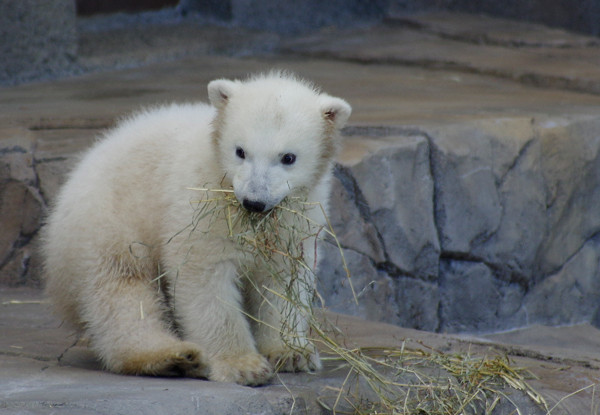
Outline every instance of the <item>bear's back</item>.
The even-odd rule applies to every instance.
[[[108,131],[81,159],[60,191],[43,230],[43,241],[48,292],[62,307],[62,314],[68,320],[76,323],[78,319],[73,300],[87,279],[102,262],[129,252],[133,242],[148,247],[160,245],[163,231],[161,227],[171,195],[170,186],[184,188],[190,178],[184,170],[189,168],[190,159],[201,165],[203,157],[210,157],[211,141],[211,121],[214,115],[214,108],[205,104],[174,105],[144,110],[122,121],[113,129]],[[183,182],[179,184],[174,183],[174,176]]]

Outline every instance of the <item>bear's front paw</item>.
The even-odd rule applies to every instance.
[[[319,354],[315,347],[311,345],[307,345],[305,348],[296,350],[292,349],[277,349],[266,352],[265,355],[277,372],[310,372],[320,370],[322,366]]]
[[[257,386],[267,383],[273,374],[272,367],[264,357],[257,353],[248,353],[237,356],[217,357],[211,363],[211,369],[209,377],[211,380],[225,382],[234,382],[243,385]]]

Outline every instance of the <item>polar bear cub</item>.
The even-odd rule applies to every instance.
[[[250,212],[267,212],[290,195],[327,205],[333,162],[339,143],[339,131],[352,112],[346,101],[322,93],[310,84],[285,73],[277,72],[240,81],[219,79],[207,84],[210,104],[173,105],[145,110],[123,121],[92,148],[76,166],[58,196],[45,226],[43,251],[45,256],[47,292],[64,319],[80,328],[89,339],[92,348],[109,371],[126,374],[199,377],[254,386],[268,381],[275,367],[288,371],[312,371],[321,367],[317,351],[306,338],[307,322],[299,323],[291,336],[298,347],[292,347],[279,330],[284,317],[278,296],[273,295],[266,301],[274,307],[263,307],[265,301],[240,278],[240,266],[245,257],[216,223],[207,232],[189,230],[194,212],[193,201],[199,197],[190,187],[232,188],[240,204]],[[278,288],[266,271],[257,268],[250,273],[254,286]],[[315,240],[304,240],[307,264],[313,265]],[[325,219],[316,211],[306,213],[322,223]],[[303,292],[303,301],[310,302],[313,293]]]

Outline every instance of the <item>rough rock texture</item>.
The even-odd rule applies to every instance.
[[[39,223],[45,204],[38,186],[39,180],[34,167],[33,150],[33,143],[27,131],[17,130],[12,133],[21,139],[3,140],[0,149],[0,230],[0,268],[2,272],[4,281],[12,285],[25,284],[26,273],[29,267],[34,247],[33,241],[39,228]]]
[[[472,1],[468,0],[438,0],[434,1],[422,0],[391,0],[391,9],[400,12],[410,12],[436,9],[465,12],[477,14],[483,13],[495,16],[531,22],[537,22],[556,27],[561,27],[571,30],[596,35],[600,34],[600,26],[598,18],[600,14],[600,4],[594,0],[569,1],[565,0],[530,0],[526,1],[508,0],[501,3],[491,0]]]
[[[181,5],[184,10],[198,11],[224,20],[231,21],[240,26],[253,29],[272,31],[286,35],[291,35],[311,31],[326,26],[335,25],[339,27],[346,27],[378,21],[383,17],[388,7],[387,0],[332,0],[325,2],[318,0],[298,0],[293,3],[293,7],[288,3],[275,0],[226,0],[216,1],[194,0],[182,0]]]
[[[331,215],[342,219],[334,224],[353,275],[359,275],[354,287],[362,298],[360,308],[351,308],[352,293],[342,275],[336,275],[339,284],[324,289],[334,310],[352,310],[357,315],[425,329],[452,332],[468,331],[475,332],[499,330],[532,324],[570,324],[592,320],[599,310],[600,280],[599,197],[597,181],[600,176],[600,137],[592,132],[600,127],[597,119],[541,121],[518,119],[482,121],[472,125],[453,125],[420,131],[408,130],[403,137],[400,130],[384,137],[360,137],[377,142],[378,148],[357,163],[338,168]],[[325,264],[321,278],[327,279],[340,267],[339,263]]]
[[[337,166],[335,177],[331,212],[332,224],[345,251],[345,257],[352,275],[353,292],[343,270],[342,258],[336,246],[327,248],[320,279],[334,284],[323,288],[328,305],[339,311],[352,310],[355,314],[372,319],[383,320],[402,325],[409,325],[427,330],[436,330],[437,287],[430,282],[437,280],[439,263],[440,249],[434,221],[433,198],[434,184],[431,174],[429,159],[429,143],[423,135],[381,137],[376,144],[379,148],[359,161],[348,166]],[[424,304],[414,304],[409,298],[422,298]],[[356,305],[355,294],[360,298]],[[427,297],[433,297],[433,301],[427,301]]]
[[[11,286],[28,285],[37,287],[40,283],[41,263],[38,248],[39,230],[50,202],[64,179],[66,173],[71,167],[78,152],[90,145],[94,137],[87,132],[72,132],[66,133],[60,129],[56,130],[52,128],[42,134],[34,129],[16,128],[0,129],[0,215],[0,283]],[[89,135],[82,140],[73,141],[72,136]]]
[[[471,15],[458,15],[444,12],[403,16],[390,16],[384,25],[346,30],[324,38],[321,33],[284,41],[283,49],[311,57],[330,57],[364,63],[397,64],[482,74],[511,80],[540,87],[563,88],[588,93],[600,94],[600,75],[598,69],[600,43],[597,38],[583,36],[557,29],[552,29],[539,25]]]
[[[75,25],[75,2],[71,0],[57,0],[53,1],[37,0],[21,0],[17,1],[0,1],[0,84],[10,81],[12,83],[25,80],[42,78],[65,70],[74,60],[77,48],[77,41]]]

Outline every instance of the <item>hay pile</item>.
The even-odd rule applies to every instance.
[[[302,280],[311,269],[305,261],[302,243],[307,238],[316,236],[338,245],[346,273],[351,278],[339,242],[321,206],[298,199],[289,198],[266,214],[250,213],[241,208],[231,189],[194,188],[202,194],[198,201],[194,223],[209,218],[209,224],[226,223],[227,237],[236,242],[241,250],[266,267],[273,278],[280,279],[285,275],[291,276],[291,282],[274,294],[284,299],[290,310],[299,310],[309,323],[312,339],[322,352],[323,359],[346,373],[343,384],[325,389],[319,401],[324,408],[336,414],[390,414],[399,415],[492,414],[502,400],[513,406],[515,414],[521,414],[516,404],[510,398],[515,391],[525,394],[548,413],[548,407],[543,397],[526,383],[527,371],[513,366],[506,356],[481,357],[444,353],[420,344],[415,347],[404,342],[396,348],[346,348],[343,341],[336,340],[340,334],[333,324],[315,316],[311,304],[305,304],[298,298],[298,286],[312,283]],[[311,220],[305,211],[319,208],[327,225],[322,226]],[[283,338],[287,338],[294,321],[288,321],[279,329]],[[322,298],[315,292],[321,307],[325,308]],[[264,287],[253,286],[260,292]]]

